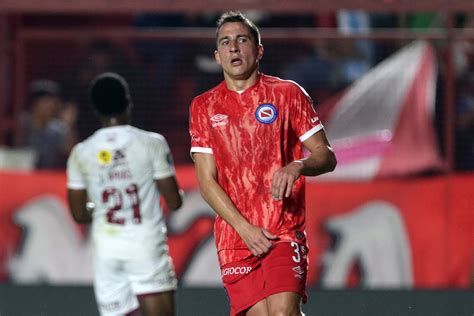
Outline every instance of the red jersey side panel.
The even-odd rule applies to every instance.
[[[271,197],[270,190],[273,173],[293,160],[302,158],[302,142],[323,128],[309,98],[302,88],[293,82],[262,74],[254,85],[240,94],[227,88],[224,82],[213,89],[195,98],[191,104],[190,115],[191,152],[202,152],[214,155],[218,174],[218,182],[244,217],[251,223],[264,228],[284,240],[303,240],[305,224],[304,211],[304,177],[300,177],[295,183],[291,196],[279,202]],[[221,251],[235,249],[247,249],[235,230],[218,216],[215,223],[214,232],[221,265],[240,259],[243,252]]]

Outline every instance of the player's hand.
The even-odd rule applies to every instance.
[[[273,241],[279,238],[266,230],[260,227],[248,224],[239,231],[239,234],[247,246],[254,256],[261,256],[267,253],[273,246]]]
[[[271,189],[270,192],[273,198],[277,200],[281,200],[285,197],[289,197],[291,193],[294,183],[301,175],[302,170],[304,166],[302,161],[294,161],[282,168],[276,171],[273,176]]]

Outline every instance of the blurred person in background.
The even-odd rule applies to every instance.
[[[474,41],[471,39],[463,39],[465,40],[455,42],[453,53],[454,57],[457,93],[456,100],[456,146],[455,150],[456,166],[456,170],[474,170]],[[465,31],[468,31],[474,27],[474,13],[464,15],[461,24]]]
[[[474,170],[474,66],[471,70],[466,72],[465,75],[460,78],[458,85],[458,95],[456,105],[456,168],[459,170]]]
[[[175,315],[175,291],[178,284],[168,250],[165,220],[159,197],[163,197],[168,208],[172,210],[178,209],[182,203],[181,193],[177,181],[170,151],[165,138],[159,134],[145,131],[129,125],[132,103],[128,85],[124,78],[114,73],[104,73],[95,78],[90,86],[89,92],[92,103],[100,119],[102,127],[84,141],[75,146],[68,160],[67,170],[68,184],[68,202],[74,219],[79,223],[92,223],[92,235],[94,247],[94,288],[99,310],[101,315],[126,315],[140,308],[143,315]]]
[[[303,57],[296,60],[286,65],[282,70],[282,77],[291,80],[298,82],[309,94],[311,96],[321,102],[327,99],[334,94],[339,86],[337,81],[336,62],[331,56],[332,52],[329,50],[330,46],[325,41],[317,40],[312,43],[311,48],[311,52]]]
[[[306,301],[307,249],[305,232],[304,187],[304,176],[313,176],[332,171],[336,164],[336,159],[327,139],[311,100],[304,90],[296,83],[260,73],[258,67],[264,51],[256,25],[239,12],[226,12],[217,22],[215,59],[223,69],[224,81],[212,89],[194,98],[190,107],[190,123],[191,149],[202,196],[218,215],[214,227],[214,232],[223,283],[229,298],[231,315],[301,315],[301,303]],[[303,158],[303,145],[310,153],[307,158]]]
[[[20,120],[21,128],[19,145],[33,149],[36,155],[35,169],[52,169],[65,168],[68,154],[77,141],[77,136],[75,125],[77,114],[77,108],[72,104],[62,102],[61,95],[61,90],[59,84],[50,80],[38,80],[30,83],[27,99],[27,106],[28,112],[22,114]]]
[[[156,104],[155,92],[150,80],[140,63],[135,61],[132,54],[126,54],[125,49],[126,45],[120,45],[111,41],[98,39],[88,42],[81,60],[77,63],[77,67],[61,81],[64,92],[64,98],[69,102],[76,105],[78,110],[77,127],[79,140],[82,140],[91,135],[99,126],[88,98],[83,92],[87,90],[88,84],[98,75],[105,72],[112,72],[119,73],[126,77],[131,88],[135,93],[135,101],[143,106],[134,111],[132,119],[135,126],[146,129],[150,129],[155,126],[148,105]]]

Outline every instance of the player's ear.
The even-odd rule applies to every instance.
[[[220,66],[221,64],[220,57],[217,50],[214,51],[214,56],[216,61]]]
[[[264,52],[264,48],[262,44],[260,44],[257,48],[258,52],[257,53],[257,60],[261,60],[263,56]]]

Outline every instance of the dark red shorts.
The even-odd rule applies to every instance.
[[[260,301],[273,294],[284,292],[297,292],[302,298],[304,304],[306,301],[306,280],[308,264],[307,255],[307,247],[296,242],[281,242],[276,244],[268,254],[262,258],[258,258],[253,256],[238,262],[227,264],[221,268],[222,279],[230,301],[231,310],[229,315],[234,316],[244,315],[243,312]]]

